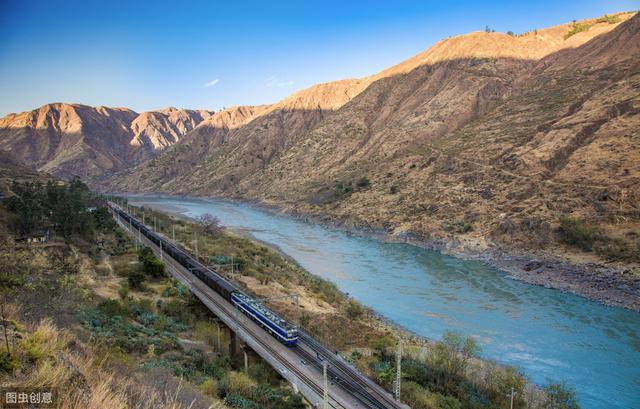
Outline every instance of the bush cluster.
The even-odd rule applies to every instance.
[[[590,252],[594,251],[599,255],[611,261],[636,261],[640,260],[640,241],[630,243],[620,238],[613,238],[606,235],[597,226],[591,225],[577,218],[571,217],[564,217],[560,219],[560,225],[557,231],[560,241],[569,245],[577,247],[584,251]]]
[[[559,238],[564,243],[578,247],[585,251],[591,251],[595,242],[599,235],[599,230],[594,226],[588,225],[579,219],[571,217],[562,217],[560,220],[560,225],[558,229]]]
[[[94,212],[89,210],[98,203],[97,197],[93,195],[86,185],[77,178],[66,184],[61,184],[50,181],[45,185],[38,182],[12,183],[11,190],[14,194],[3,201],[3,205],[12,215],[11,224],[16,235],[32,233],[36,229],[50,228],[67,240],[76,235],[88,239],[92,238],[97,229],[111,228],[113,224],[107,210],[99,207]]]

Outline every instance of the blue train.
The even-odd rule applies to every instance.
[[[162,250],[184,267],[237,308],[282,343],[288,346],[296,345],[298,338],[298,329],[268,309],[258,301],[243,292],[237,287],[209,268],[202,264],[181,248],[157,234],[113,203],[109,202],[110,206],[126,224],[130,223],[133,229],[138,231],[159,247],[162,242]]]
[[[296,328],[269,310],[263,305],[251,297],[238,291],[231,293],[231,301],[235,307],[253,320],[259,325],[285,345],[290,346],[295,345],[298,340],[298,332]]]

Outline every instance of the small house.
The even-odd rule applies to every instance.
[[[22,235],[15,238],[15,243],[29,243],[27,244],[43,243],[49,241],[51,237],[49,229],[42,229],[40,230],[35,230],[27,234]]]

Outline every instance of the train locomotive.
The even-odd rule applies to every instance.
[[[288,346],[296,345],[298,338],[298,329],[267,308],[257,300],[243,292],[237,287],[209,268],[205,266],[181,248],[157,234],[135,218],[131,216],[113,203],[109,202],[109,207],[123,220],[131,225],[134,230],[138,230],[153,243],[162,248],[162,250],[229,302],[236,308],[255,322],[280,342]]]

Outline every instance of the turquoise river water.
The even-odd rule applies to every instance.
[[[333,282],[342,290],[388,319],[417,334],[438,340],[447,329],[476,337],[482,348],[482,355],[502,363],[522,368],[530,379],[541,385],[550,380],[563,380],[575,386],[582,408],[640,408],[640,314],[625,309],[609,307],[567,293],[515,281],[502,272],[475,261],[467,261],[410,245],[387,243],[283,215],[245,204],[230,201],[156,196],[130,196],[131,203],[155,207],[192,217],[207,213],[217,216],[225,226],[247,230],[256,238],[275,245],[310,272]]]

